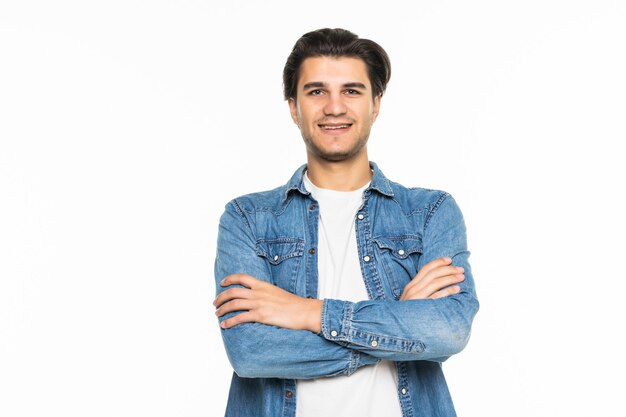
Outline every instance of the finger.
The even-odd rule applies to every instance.
[[[231,312],[238,311],[248,311],[254,309],[254,302],[249,300],[241,299],[235,299],[228,302],[219,307],[215,312],[216,316],[220,317]]]
[[[465,278],[463,274],[458,274],[454,275],[450,275],[439,278],[431,282],[426,286],[420,290],[425,299],[433,294],[452,285],[462,282]]]
[[[214,307],[219,307],[223,304],[231,300],[239,298],[249,298],[251,289],[245,288],[236,287],[232,288],[226,290],[219,294],[213,302]]]
[[[432,260],[421,267],[416,275],[412,279],[410,283],[414,284],[421,281],[428,273],[435,269],[445,266],[449,265],[453,260],[449,257],[443,257]]]
[[[441,266],[431,269],[423,274],[421,272],[425,269],[420,270],[420,274],[410,281],[405,288],[405,291],[410,291],[415,289],[420,290],[430,284],[434,280],[448,275],[452,275],[465,272],[462,267],[450,266]]]
[[[414,286],[403,293],[401,300],[421,299],[430,298],[432,295],[445,288],[463,281],[465,276],[462,274],[456,274],[454,275],[448,275],[432,281],[428,285],[421,287]]]
[[[249,312],[243,312],[230,318],[223,320],[220,324],[221,329],[228,329],[233,327],[239,324],[251,322],[255,322],[254,314]]]
[[[420,281],[413,284],[418,289],[426,287],[432,284],[433,281],[440,279],[444,277],[451,276],[458,274],[463,274],[465,270],[461,267],[453,266],[443,266],[434,269],[428,272]]]
[[[435,293],[428,298],[435,299],[442,298],[450,295],[457,294],[460,292],[460,286],[456,285],[454,285],[441,290]]]
[[[233,274],[228,276],[220,282],[220,286],[224,287],[232,285],[241,285],[250,288],[256,284],[259,280],[249,275],[245,274]]]
[[[442,257],[433,260],[425,264],[418,272],[416,276],[423,276],[427,274],[431,271],[437,268],[449,265],[451,264],[452,260],[450,257]]]

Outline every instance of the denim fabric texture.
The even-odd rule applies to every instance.
[[[406,188],[387,179],[374,163],[370,163],[373,173],[370,186],[364,191],[363,202],[355,220],[358,250],[363,278],[370,299],[357,302],[328,299],[323,300],[321,332],[297,331],[256,323],[241,324],[221,332],[228,357],[234,369],[226,413],[226,417],[295,417],[297,399],[296,380],[350,374],[382,359],[396,361],[398,376],[398,396],[404,416],[456,416],[455,411],[442,370],[442,362],[465,347],[469,339],[472,321],[479,307],[468,257],[465,226],[461,212],[449,193],[421,188]],[[286,185],[272,190],[239,197],[228,203],[220,220],[215,271],[217,293],[225,290],[218,283],[230,274],[244,273],[271,283],[300,296],[317,298],[317,270],[318,205],[303,186],[303,176],[306,166],[301,166]],[[427,262],[443,256],[451,257],[454,265],[463,267],[465,276],[460,293],[443,298],[399,301],[403,288]]]

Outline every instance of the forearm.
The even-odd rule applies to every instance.
[[[321,327],[322,300],[301,297],[277,286],[261,280],[247,274],[233,274],[228,276],[218,284],[222,287],[228,287],[218,295],[213,303],[217,308],[215,313],[219,318],[229,313],[239,313],[221,321],[220,328],[228,329],[243,323],[255,322],[295,330],[307,330],[319,334]]]
[[[305,330],[292,330],[276,326],[250,322],[238,324],[231,328],[220,330],[228,357],[236,373],[242,377],[257,377],[303,379],[342,374],[350,374],[362,366],[375,363],[377,359],[334,343],[313,332]],[[267,283],[271,282],[271,275],[265,263],[255,253],[255,239],[241,212],[236,210],[234,205],[229,204],[220,222],[220,232],[218,236],[217,255],[215,263],[216,296],[218,296],[228,289],[221,284],[224,279],[233,274],[247,274]],[[243,312],[235,311],[223,315],[219,318],[220,324]],[[318,312],[318,323],[322,315]]]
[[[236,373],[242,377],[256,377],[302,379],[306,379],[337,375],[350,375],[360,367],[371,364],[376,363],[377,359],[369,355],[345,347],[325,339],[319,335],[305,330],[293,330],[257,323],[245,323],[226,330],[222,330],[222,336],[228,357]]]
[[[441,360],[459,352],[465,347],[469,338],[472,319],[479,306],[474,298],[467,295],[459,294],[435,300],[428,299],[401,301],[368,300],[355,303],[337,300],[325,300],[322,318],[322,334],[326,339],[378,358],[399,361],[422,360]]]
[[[472,272],[469,262],[469,253],[466,248],[464,226],[456,205],[441,206],[454,214],[455,221],[447,221],[451,225],[445,228],[445,233],[425,234],[425,249],[420,259],[420,271],[426,263],[441,257],[450,257],[454,267],[461,267],[465,278],[455,283],[454,293],[437,299],[385,300],[369,300],[355,303],[337,300],[324,300],[322,317],[322,334],[326,339],[379,358],[398,361],[417,360],[431,360],[440,361],[462,350],[469,340],[472,322],[479,305],[476,297]],[[435,284],[434,291],[442,289]]]
[[[423,288],[415,293],[413,298],[400,301],[370,300],[357,303],[332,299],[312,300],[297,296],[246,274],[235,274],[228,277],[219,284],[229,288],[221,293],[213,303],[218,307],[216,314],[222,318],[221,327],[227,330],[248,323],[257,323],[293,331],[302,330],[320,334],[327,340],[346,348],[369,354],[375,357],[398,361],[415,360],[430,360],[441,361],[463,349],[468,340],[472,321],[478,307],[473,288],[473,281],[467,260],[467,253],[460,253],[455,256],[457,262],[466,265],[468,271],[466,280],[453,273],[459,269],[455,266],[446,266],[452,259],[438,259],[428,263],[410,283]],[[455,288],[451,295],[441,296],[450,287]],[[350,363],[359,363],[354,359],[350,359]],[[341,371],[349,373],[349,369]]]
[[[226,349],[233,367],[239,376],[254,377],[271,377],[303,379],[342,374],[351,374],[360,366],[375,362],[375,359],[326,340],[318,334],[321,328],[322,301],[300,297],[246,274],[233,274],[221,281],[219,286],[225,288],[214,301]]]

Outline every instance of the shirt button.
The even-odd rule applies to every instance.
[[[311,204],[309,207],[310,210],[314,210],[316,208],[315,204]]]
[[[370,257],[366,255],[366,256],[363,257],[363,259],[365,262],[369,262],[370,261]]]
[[[358,214],[357,218],[360,220],[364,219],[364,215],[362,214]]]
[[[278,255],[275,255],[273,259],[275,262],[278,261],[279,258]]]
[[[407,390],[406,388],[402,388],[401,391],[402,394],[405,395],[407,394]]]
[[[311,254],[315,254],[316,250],[315,252],[315,248],[311,248],[310,250],[309,248],[309,253]]]
[[[405,251],[401,249],[398,251],[398,253],[401,257],[402,256],[405,254]]]
[[[332,330],[330,334],[331,334],[332,337],[336,337],[338,334],[336,330]]]
[[[375,348],[379,345],[378,344],[376,340],[372,340],[371,345],[374,349]]]
[[[286,394],[287,398],[292,398],[293,394],[292,391],[286,391]]]

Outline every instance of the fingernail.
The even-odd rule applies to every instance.
[[[220,281],[220,285],[222,285],[223,287],[225,280],[226,279],[224,279]]]
[[[464,273],[464,268],[462,267],[457,267],[458,271],[462,273],[463,271]]]

